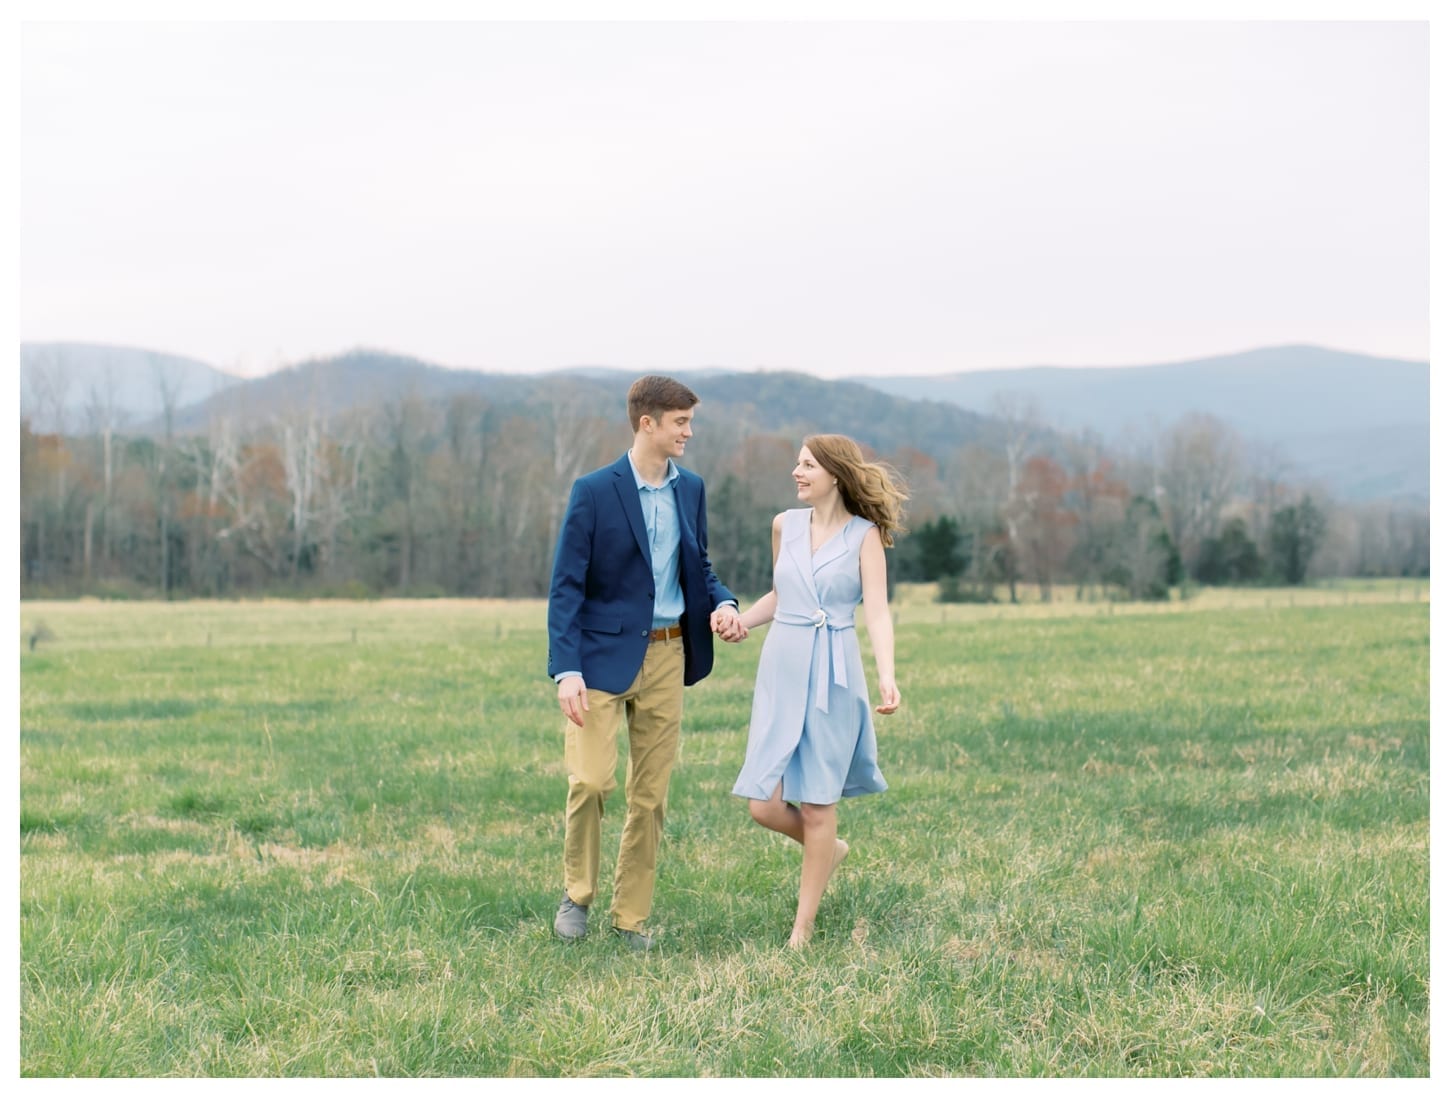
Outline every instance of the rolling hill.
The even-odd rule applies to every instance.
[[[311,407],[330,416],[410,398],[432,403],[468,394],[507,410],[534,412],[561,398],[582,403],[594,414],[618,419],[625,439],[625,392],[638,373],[599,366],[537,375],[514,375],[444,368],[415,359],[379,351],[357,350],[336,357],[305,362],[238,385],[182,410],[174,419],[178,431],[201,431],[221,415],[240,425],[264,421],[294,408]],[[828,430],[848,433],[881,452],[892,452],[906,442],[942,462],[966,440],[994,444],[1001,428],[995,419],[948,404],[887,395],[868,386],[780,372],[733,373],[717,370],[672,372],[698,392],[710,421],[722,428],[716,438],[756,432],[797,434]]]
[[[1215,416],[1236,429],[1246,440],[1275,447],[1296,476],[1321,481],[1338,497],[1351,500],[1391,498],[1429,502],[1429,363],[1362,355],[1299,344],[1161,365],[1083,368],[1042,367],[968,372],[938,376],[865,376],[852,379],[894,395],[948,402],[989,415],[1002,394],[1034,403],[1046,423],[1063,431],[1093,429],[1110,442],[1127,432],[1149,433],[1194,412]]]
[[[49,342],[20,344],[19,394],[21,415],[29,418],[33,430],[79,432],[88,430],[109,404],[112,426],[133,430],[162,416],[167,399],[178,411],[238,385],[244,380],[194,359],[147,350],[88,343]]]
[[[1113,368],[1037,368],[980,371],[941,376],[868,376],[834,381],[784,372],[734,372],[720,368],[673,371],[699,392],[710,420],[731,426],[728,433],[838,431],[853,435],[884,454],[909,444],[941,462],[966,441],[996,446],[1005,427],[994,414],[1003,393],[1036,405],[1043,425],[1040,440],[1050,451],[1055,434],[1092,429],[1110,444],[1134,432],[1141,439],[1194,411],[1214,415],[1235,428],[1251,446],[1273,447],[1292,477],[1319,482],[1338,498],[1352,501],[1387,499],[1429,504],[1429,364],[1293,345],[1163,365]],[[537,409],[561,398],[586,402],[597,414],[624,417],[624,389],[637,372],[595,365],[535,375],[500,374],[447,368],[402,355],[366,349],[303,362],[258,378],[240,379],[193,360],[148,351],[74,343],[21,345],[21,409],[36,430],[86,431],[108,386],[127,431],[159,432],[163,386],[174,394],[173,430],[202,431],[219,416],[243,426],[305,407],[333,415],[412,397],[431,403],[470,393],[503,409]]]

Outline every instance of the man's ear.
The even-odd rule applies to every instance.
[[[638,431],[652,431],[657,425],[650,415],[644,414],[639,417]]]

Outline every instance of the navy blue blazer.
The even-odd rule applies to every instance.
[[[617,694],[628,690],[643,663],[652,625],[655,595],[652,566],[639,491],[627,453],[616,462],[579,478],[573,485],[557,542],[548,604],[548,674],[580,670],[587,686]],[[680,530],[680,579],[686,607],[681,620],[685,657],[684,685],[704,679],[713,666],[713,639],[709,617],[718,604],[735,598],[715,575],[707,555],[705,487],[700,476],[677,466],[679,474],[674,487]]]

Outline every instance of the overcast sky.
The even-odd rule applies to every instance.
[[[1429,32],[1426,23],[574,22],[542,23],[27,24],[22,37],[20,339],[101,341],[188,355],[241,374],[365,345],[452,366],[519,372],[595,363],[642,370],[713,366],[804,370],[824,376],[1039,365],[1122,365],[1170,361],[1292,342],[1408,358],[1429,358]]]

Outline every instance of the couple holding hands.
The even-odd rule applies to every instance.
[[[565,892],[553,925],[562,939],[582,939],[599,882],[602,807],[615,786],[618,730],[628,725],[626,814],[614,876],[611,927],[631,949],[649,950],[654,940],[644,927],[651,908],[669,776],[678,752],[685,688],[711,671],[714,635],[737,644],[760,626],[773,623],[761,651],[745,759],[733,793],[748,800],[753,820],[802,844],[803,856],[798,905],[789,945],[808,943],[826,883],[849,849],[836,831],[836,801],[886,789],[877,761],[871,709],[855,627],[855,607],[861,602],[879,679],[878,713],[892,714],[901,703],[894,672],[894,637],[887,601],[885,551],[899,530],[904,494],[886,467],[866,461],[856,443],[840,435],[807,437],[793,474],[801,507],[778,514],[772,523],[773,589],[745,611],[715,575],[707,555],[704,482],[676,464],[691,437],[696,394],[674,379],[647,375],[630,386],[627,405],[634,441],[626,456],[575,481],[559,533],[548,605],[549,668],[565,718],[565,759],[568,776],[564,862]]]

